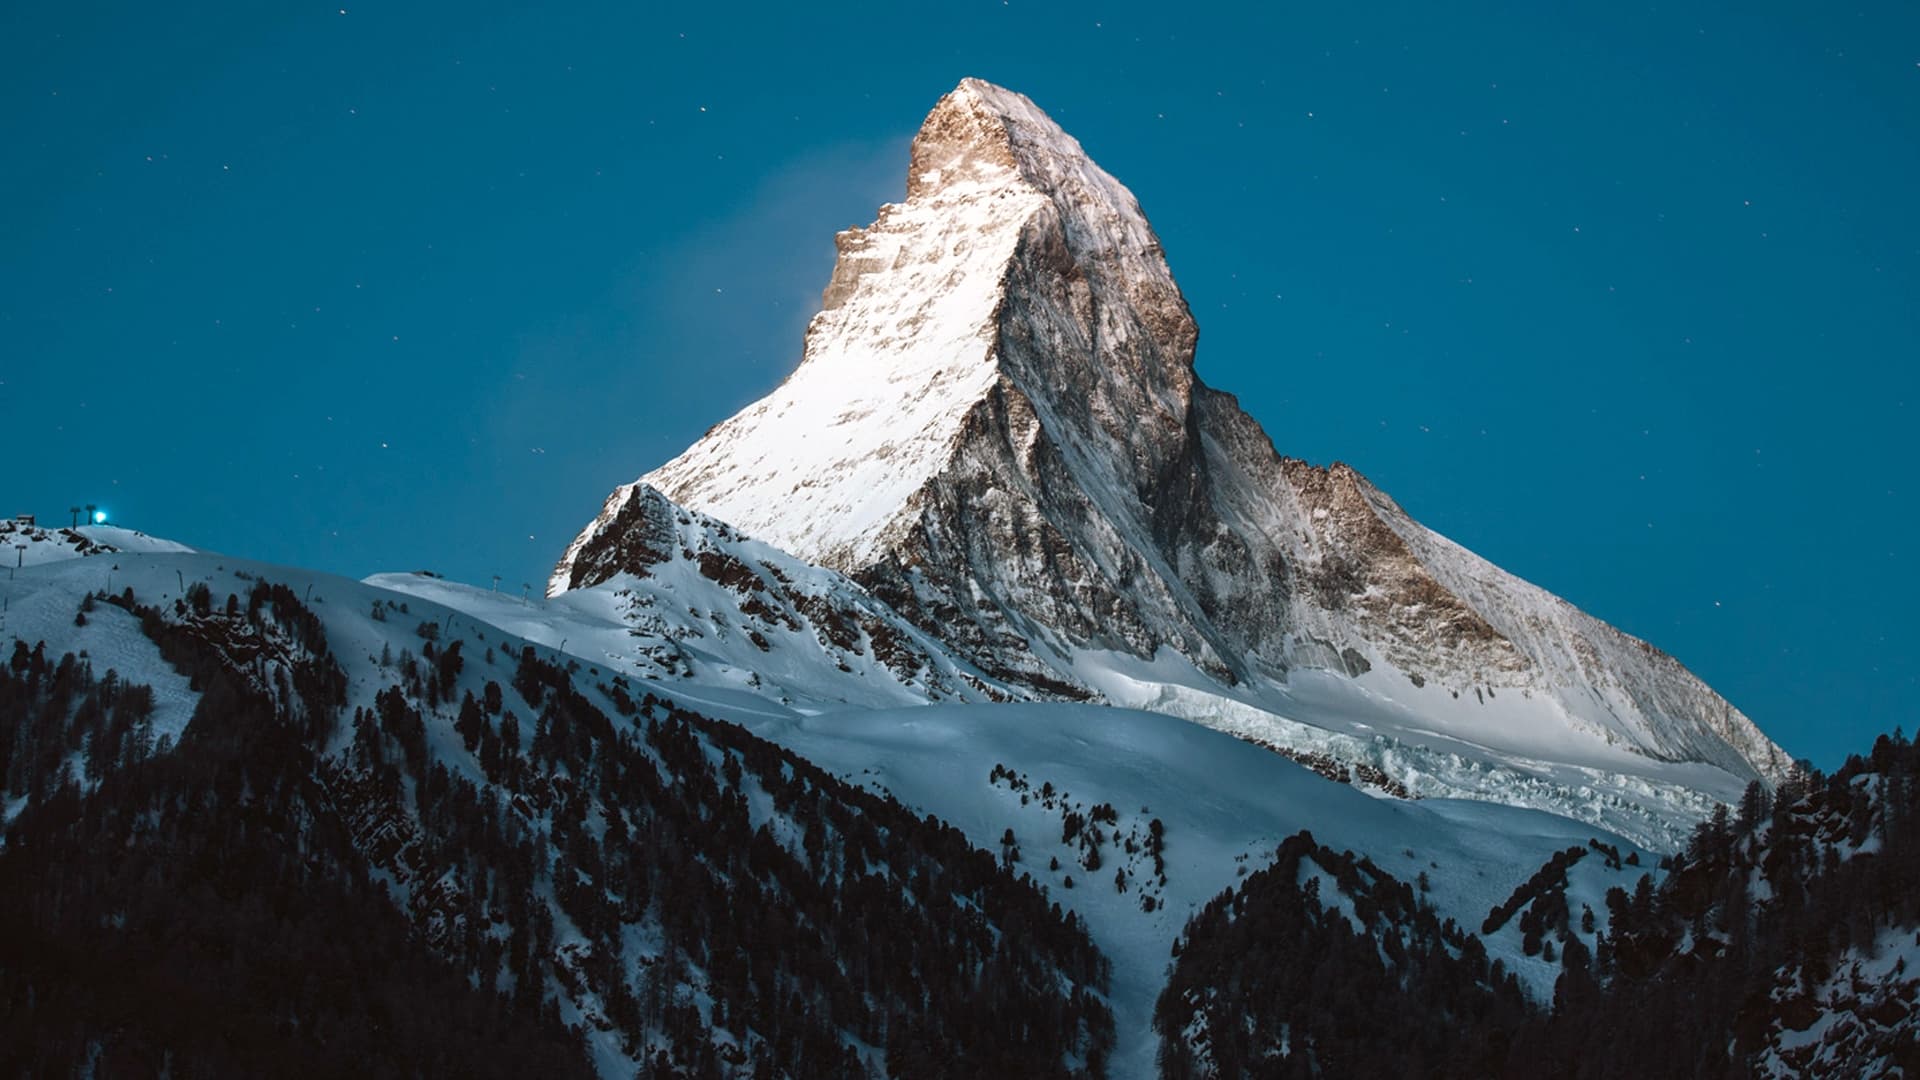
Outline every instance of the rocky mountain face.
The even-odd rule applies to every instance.
[[[1384,700],[1415,715],[1462,717],[1445,736],[1534,758],[1563,734],[1612,756],[1667,764],[1704,763],[1734,781],[1782,775],[1789,759],[1743,716],[1665,653],[1613,629],[1422,527],[1355,471],[1284,458],[1232,396],[1204,385],[1192,368],[1198,329],[1136,199],[1024,96],[969,78],[937,104],[913,142],[906,200],[836,237],[840,254],[798,367],[783,384],[639,482],[810,562],[842,572],[991,678],[1036,696],[1119,700],[1211,720],[1220,701],[1302,719],[1287,690],[1304,672],[1334,674],[1371,708]],[[631,568],[622,489],[561,559],[548,590],[555,595]],[[1212,697],[1140,691],[1173,667]]]

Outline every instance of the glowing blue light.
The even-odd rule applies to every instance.
[[[93,515],[93,522],[97,525],[102,525],[106,523],[108,519],[108,515],[106,511],[102,510],[96,510]]]

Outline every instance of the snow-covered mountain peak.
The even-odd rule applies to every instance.
[[[1093,254],[1104,248],[1119,255],[1146,259],[1154,265],[1126,268],[1131,272],[1158,270],[1158,276],[1170,278],[1138,202],[1124,186],[1093,162],[1082,146],[1024,95],[977,79],[967,78],[932,109],[912,143],[908,176],[908,202],[927,199],[946,189],[959,187],[996,198],[1015,188],[1046,195],[1070,224],[1071,237],[1080,254]]]
[[[1124,368],[1108,373],[1125,380],[1167,383],[1180,396],[1190,385],[1195,329],[1154,232],[1132,193],[1091,159],[1082,146],[1024,95],[969,77],[933,108],[913,142],[908,179],[909,202],[958,189],[964,198],[1000,200],[1025,194],[1043,196],[1051,210],[1026,221],[1024,265],[1057,273],[1060,281],[1043,276],[1010,276],[1005,283],[1007,291],[1065,289],[1057,299],[1074,307],[1090,333],[1144,333],[1155,345],[1156,368]],[[1102,327],[1091,308],[1110,309],[1121,323]]]
[[[806,335],[803,360],[786,382],[647,479],[676,501],[700,508],[810,560],[845,570],[869,564],[911,530],[925,484],[954,462],[967,432],[991,421],[981,410],[991,400],[1029,416],[1067,404],[1101,428],[1095,458],[1119,454],[1136,424],[1177,434],[1190,399],[1195,328],[1154,236],[1132,195],[1025,97],[969,79],[935,106],[913,144],[907,201],[882,207],[873,224],[839,233],[837,263]],[[564,588],[565,562],[553,583]]]
[[[803,560],[842,573],[997,685],[1044,697],[1096,699],[1158,710],[1419,781],[1437,754],[1551,775],[1536,799],[1506,780],[1481,784],[1471,763],[1438,790],[1561,807],[1591,787],[1663,815],[1708,791],[1723,798],[1753,776],[1782,776],[1788,759],[1741,714],[1668,656],[1431,533],[1351,468],[1286,459],[1231,395],[1206,387],[1193,371],[1197,327],[1135,198],[1024,96],[969,79],[935,105],[913,144],[908,198],[837,238],[839,256],[793,375],[672,460],[615,495],[555,568],[554,594],[627,571],[649,528],[628,506],[641,484]]]
[[[931,190],[966,179],[1012,180],[1020,167],[1014,151],[1013,116],[1033,113],[1058,140],[1073,141],[1034,107],[1025,97],[970,77],[964,80],[935,106],[919,129],[911,147],[907,189],[909,200],[925,197]]]
[[[1143,218],[1137,203],[1122,185],[1093,162],[1081,145],[1023,94],[969,77],[936,104],[923,122],[911,145],[907,187],[909,203],[957,185],[979,185],[994,189],[1019,185],[1052,197],[1066,209],[1082,207]]]

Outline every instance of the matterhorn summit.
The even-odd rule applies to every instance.
[[[912,143],[905,202],[883,206],[873,224],[838,234],[838,259],[792,376],[674,459],[614,494],[557,565],[549,593],[593,586],[619,573],[626,504],[648,488],[809,562],[843,573],[998,686],[1023,696],[1101,700],[1180,715],[1294,752],[1350,763],[1428,794],[1460,794],[1560,808],[1570,793],[1690,816],[1754,778],[1780,777],[1790,762],[1751,722],[1673,659],[1425,529],[1353,469],[1286,459],[1232,396],[1205,386],[1192,368],[1198,329],[1134,196],[1024,95],[968,78],[933,107]]]

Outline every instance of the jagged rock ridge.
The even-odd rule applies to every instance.
[[[989,674],[1043,695],[1116,698],[1106,656],[1147,666],[1176,653],[1234,701],[1264,701],[1304,670],[1335,672],[1418,713],[1519,691],[1522,730],[1466,724],[1454,735],[1525,750],[1562,731],[1657,762],[1704,762],[1736,778],[1780,776],[1789,761],[1751,722],[1672,659],[1431,533],[1349,467],[1322,468],[1282,456],[1232,396],[1204,386],[1191,366],[1198,330],[1137,201],[1024,96],[969,78],[934,107],[913,143],[906,201],[883,207],[873,225],[838,234],[839,258],[795,372],[771,394],[723,423],[642,482],[802,558],[844,572]],[[615,518],[603,512],[561,559],[549,592],[594,584],[615,564],[579,556],[618,545]]]
[[[602,511],[608,525],[585,536],[570,554],[575,580],[597,586],[572,595],[579,634],[597,616],[612,616],[623,628],[618,647],[603,650],[651,677],[689,679],[711,685],[731,685],[786,704],[805,703],[812,707],[879,706],[928,702],[1011,700],[1012,696],[852,581],[742,535],[726,523],[674,504],[645,484],[617,489]],[[402,591],[421,591],[402,574],[373,579]],[[441,586],[442,598],[455,603],[462,586]]]

